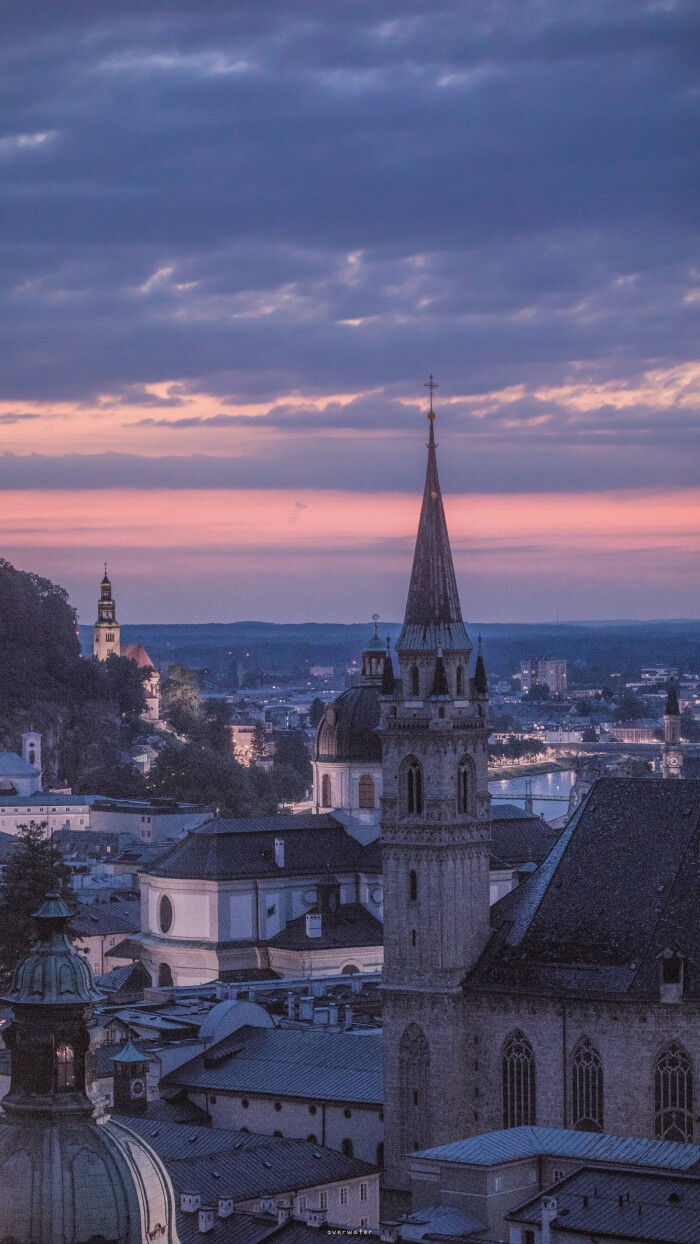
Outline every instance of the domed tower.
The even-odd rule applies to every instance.
[[[466,1075],[461,982],[484,948],[489,936],[489,875],[488,712],[486,672],[480,650],[472,671],[472,647],[463,622],[438,476],[431,399],[426,480],[403,629],[396,645],[401,675],[392,693],[381,697],[381,735],[383,751],[383,789],[381,827],[384,891],[383,1035],[385,1056],[386,1180],[388,1188],[406,1188],[403,1153],[452,1140],[467,1132],[462,1096],[453,1089]]]
[[[98,618],[94,626],[93,641],[93,654],[99,660],[105,660],[110,654],[115,653],[118,657],[121,653],[120,628],[116,618],[115,602],[112,596],[112,586],[107,574],[107,566],[105,562],[105,573],[101,585],[100,598],[98,602]]]
[[[678,778],[682,777],[683,753],[680,736],[680,709],[676,685],[672,680],[669,686],[663,719],[664,725],[664,742],[662,752],[662,777],[667,778]]]
[[[326,709],[318,728],[315,742],[313,766],[314,778],[314,811],[318,813],[337,811],[346,812],[352,820],[375,829],[373,834],[363,837],[363,841],[370,841],[379,834],[379,802],[382,790],[382,762],[381,743],[377,730],[380,718],[380,700],[383,684],[388,679],[393,683],[393,672],[388,640],[386,646],[379,637],[376,617],[374,633],[363,650],[361,683],[345,691]]]
[[[3,1101],[0,1122],[0,1239],[25,1244],[82,1244],[99,1239],[115,1244],[142,1244],[146,1241],[177,1244],[173,1190],[167,1173],[153,1150],[127,1126],[109,1118],[87,1097],[85,1064],[89,1041],[87,1022],[95,1002],[103,997],[95,987],[89,963],[70,943],[66,930],[71,915],[59,896],[51,893],[35,916],[39,936],[30,954],[16,969],[12,987],[4,1000],[11,1004],[15,1016],[4,1037],[11,1056],[11,1087]]]

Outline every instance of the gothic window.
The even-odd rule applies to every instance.
[[[659,1054],[656,1060],[654,1072],[654,1124],[655,1136],[659,1139],[682,1142],[693,1141],[693,1080],[692,1063],[686,1051],[678,1041],[671,1041]]]
[[[160,963],[158,971],[158,987],[173,987],[173,980],[171,968],[167,963]]]
[[[585,1037],[579,1043],[574,1053],[572,1067],[572,1098],[573,1126],[576,1130],[602,1132],[603,1128],[603,1069],[600,1054],[590,1039]]]
[[[362,809],[374,809],[375,805],[375,790],[373,778],[369,775],[362,775],[359,781],[359,807]]]
[[[422,771],[417,759],[411,758],[406,763],[404,767],[405,801],[405,812],[409,815],[421,815],[423,810]]]
[[[463,696],[464,692],[464,671],[462,665],[458,665],[456,671],[456,693],[458,697]]]
[[[502,1065],[503,1105],[503,1128],[532,1125],[536,1123],[535,1070],[535,1062],[532,1047],[522,1031],[516,1029],[510,1035],[503,1046]]]
[[[411,670],[411,693],[414,697],[418,697],[420,692],[419,668],[414,664]]]
[[[458,813],[468,815],[474,815],[475,809],[475,766],[470,757],[465,757],[459,762],[457,777]]]
[[[413,901],[417,900],[418,894],[418,885],[417,874],[415,870],[411,868],[409,875],[409,898]]]
[[[402,1151],[416,1150],[429,1146],[431,1137],[430,1116],[430,1049],[422,1027],[412,1022],[405,1030],[399,1045],[400,1100],[402,1107],[402,1133],[400,1139]]]
[[[323,807],[331,807],[331,780],[329,774],[324,774],[322,778],[321,791],[321,803]]]
[[[56,1048],[56,1090],[67,1090],[75,1087],[75,1056],[73,1046],[62,1041]]]

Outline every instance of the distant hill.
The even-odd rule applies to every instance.
[[[466,622],[473,644],[482,633],[488,673],[500,676],[514,672],[526,657],[551,655],[568,659],[574,679],[598,683],[614,672],[628,678],[638,677],[642,666],[660,664],[678,666],[683,670],[700,671],[700,619],[644,622],[599,622],[528,624]],[[157,664],[179,661],[197,667],[210,669],[216,677],[226,677],[239,661],[245,669],[257,668],[298,676],[310,664],[342,666],[357,658],[372,630],[371,624],[306,623],[296,624],[244,621],[232,623],[123,625],[122,637],[125,642],[141,641]],[[381,636],[390,635],[393,645],[400,631],[400,622],[380,623]],[[79,628],[84,653],[91,652],[92,627]]]

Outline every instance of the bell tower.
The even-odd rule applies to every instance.
[[[680,709],[675,681],[669,685],[666,705],[663,718],[664,726],[664,742],[662,754],[662,777],[667,778],[678,778],[682,777],[683,753],[680,737]]]
[[[397,1191],[407,1185],[401,1155],[409,1151],[443,1143],[468,1132],[459,1106],[464,1094],[452,1091],[464,1060],[461,982],[482,951],[489,936],[489,797],[487,783],[488,704],[486,675],[480,649],[472,666],[473,648],[463,623],[437,470],[431,376],[427,473],[403,629],[396,645],[401,676],[382,694],[380,730],[383,750],[382,847],[385,903],[384,914],[383,1029],[386,1096],[386,1182]]]
[[[111,654],[121,655],[120,628],[116,618],[116,611],[115,604],[112,594],[112,586],[107,574],[107,566],[105,562],[105,574],[101,583],[100,598],[98,602],[98,617],[94,626],[93,643],[93,655],[99,660],[105,660]]]

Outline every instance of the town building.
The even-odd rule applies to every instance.
[[[111,655],[121,656],[134,661],[139,668],[150,672],[144,683],[146,706],[144,717],[150,721],[158,721],[160,716],[160,675],[144,647],[139,643],[121,643],[121,628],[116,616],[116,607],[112,592],[112,586],[107,574],[107,567],[105,562],[105,574],[100,586],[100,597],[98,603],[98,617],[93,629],[93,655],[99,660],[105,660]]]
[[[488,711],[483,660],[475,661],[462,620],[439,485],[431,409],[427,475],[403,631],[396,646],[401,667],[393,689],[380,696],[383,755],[382,845],[385,895],[383,997],[387,1188],[396,1192],[408,1188],[407,1154],[500,1128],[540,1125],[688,1142],[696,1136],[696,1070],[700,1064],[700,929],[696,897],[700,886],[700,782],[641,778],[602,778],[592,786],[542,865],[489,909],[490,816],[486,766]]]
[[[549,689],[551,695],[564,695],[567,690],[567,661],[562,659],[533,657],[521,662],[521,688],[523,693],[527,693],[536,685],[546,685]]]

